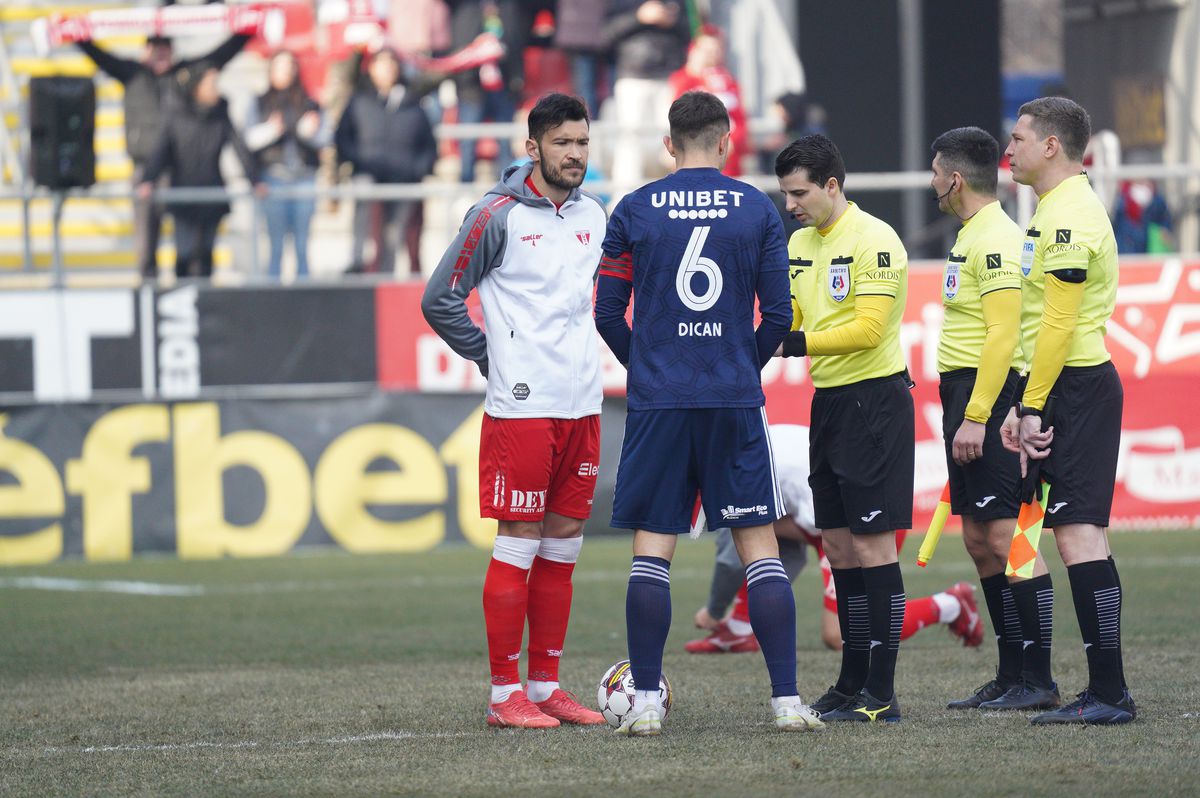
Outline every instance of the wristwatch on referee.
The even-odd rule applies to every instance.
[[[1017,407],[1018,416],[1021,417],[1032,416],[1043,417],[1043,410],[1031,407],[1022,403],[1018,402]]]

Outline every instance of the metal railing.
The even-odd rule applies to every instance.
[[[318,200],[357,201],[420,200],[440,199],[450,201],[464,199],[473,202],[482,195],[481,185],[431,180],[416,184],[347,184],[276,188],[260,197],[247,182],[225,188],[163,188],[155,191],[155,201],[165,204],[199,204],[228,201],[252,203],[250,233],[255,243],[262,229],[262,202],[271,198],[314,198]],[[56,218],[63,204],[76,197],[131,200],[133,191],[127,186],[102,185],[56,193],[45,188],[0,186],[0,202],[16,201],[22,204],[24,262],[24,275],[36,272],[30,220],[30,205],[36,201],[54,201]],[[1095,169],[1089,173],[1095,182],[1140,179],[1184,183],[1177,206],[1178,217],[1189,216],[1194,225],[1200,210],[1200,165],[1124,165],[1111,170]],[[930,173],[925,171],[850,173],[846,177],[847,192],[852,196],[865,193],[904,191],[929,191]],[[1027,186],[1014,186],[1010,172],[1000,172],[1001,191],[1015,197],[1015,217],[1019,224],[1025,225],[1031,218],[1037,199]],[[637,187],[606,180],[586,182],[585,189],[600,195],[618,195]],[[770,194],[779,191],[775,176],[758,174],[740,178],[747,184]],[[249,278],[253,280],[263,276],[257,245],[250,247]],[[60,254],[55,257],[50,282],[57,286],[64,285],[65,273]],[[1194,233],[1189,233],[1183,248],[1195,252]],[[494,135],[495,125],[475,126]],[[458,228],[455,222],[448,225],[452,232]]]

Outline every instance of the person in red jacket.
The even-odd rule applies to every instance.
[[[725,50],[720,31],[712,25],[705,25],[690,45],[685,65],[670,75],[669,82],[672,99],[677,98],[686,92],[699,89],[714,94],[723,102],[729,113],[731,125],[730,141],[731,151],[722,172],[728,176],[742,175],[741,158],[751,153],[749,142],[747,123],[739,85],[734,77],[725,66]]]

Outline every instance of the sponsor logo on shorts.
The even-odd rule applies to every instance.
[[[523,401],[527,399],[531,392],[527,384],[522,382],[514,385],[512,389],[512,393],[515,399],[519,401]]]
[[[741,507],[730,505],[721,509],[722,520],[737,520],[742,518],[746,515],[753,514],[762,515],[767,513],[768,509],[766,505],[757,505],[746,507]]]
[[[993,494],[985,497],[980,501],[975,503],[976,507],[983,508],[993,500],[996,498]]]
[[[562,654],[562,649],[547,649],[547,655],[550,657],[561,658]]]
[[[509,505],[509,509],[514,512],[525,513],[535,513],[545,511],[547,490],[535,491],[526,491],[513,489],[511,493]]]
[[[882,513],[882,510],[876,510],[869,513],[869,515],[861,517],[861,520],[866,523],[869,523]]]
[[[1060,509],[1068,504],[1065,500],[1057,503],[1051,508],[1046,512],[1051,513],[1057,513]]]
[[[598,475],[599,468],[598,465],[590,462],[582,462],[577,471],[577,475],[581,477],[594,477]]]

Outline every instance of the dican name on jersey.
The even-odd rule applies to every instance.
[[[723,322],[678,322],[678,335],[681,337],[719,337],[723,335]]]
[[[651,203],[654,208],[669,207],[668,217],[672,219],[687,220],[725,218],[729,215],[729,207],[741,208],[742,192],[719,189],[717,190],[696,190],[655,192],[651,196]]]

